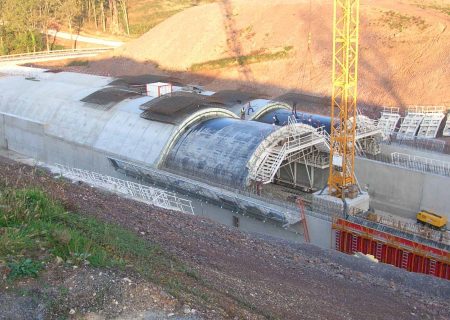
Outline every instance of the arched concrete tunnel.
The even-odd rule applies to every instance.
[[[320,189],[326,182],[329,146],[324,132],[317,128],[327,123],[326,118],[313,115],[316,122],[310,123],[309,115],[299,118],[305,120],[283,126],[274,126],[269,120],[275,111],[284,122],[291,113],[290,107],[285,103],[265,99],[243,98],[230,98],[234,92],[225,94],[193,91],[188,88],[173,86],[173,91],[162,96],[144,95],[126,82],[112,78],[63,72],[59,73],[40,72],[33,76],[14,76],[0,77],[0,83],[3,89],[0,93],[0,146],[50,164],[60,163],[109,175],[122,176],[124,169],[116,164],[121,163],[134,168],[134,175],[139,177],[141,171],[137,167],[150,169],[186,177],[221,188],[246,189],[263,184],[282,183],[289,187],[305,187],[311,190]],[[248,100],[255,109],[250,118],[258,121],[244,121],[239,118],[239,110]]]
[[[144,96],[123,85],[113,85],[118,80],[110,78],[69,73],[43,73],[35,77],[13,76],[0,78],[0,82],[5,90],[0,93],[0,112],[2,116],[0,135],[2,146],[49,163],[59,163],[107,173],[114,169],[107,159],[114,158],[157,169],[169,171],[213,184],[236,188],[245,188],[255,181],[266,183],[273,182],[276,173],[284,163],[301,163],[301,152],[327,152],[325,138],[317,132],[299,124],[285,128],[261,122],[249,122],[240,120],[232,111],[235,106],[216,98],[188,91],[181,87],[175,87],[172,93],[158,97]],[[307,145],[304,150],[301,145],[292,146],[294,137],[302,137]],[[286,144],[292,148],[281,151],[281,147]]]

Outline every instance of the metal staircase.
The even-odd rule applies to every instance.
[[[448,114],[447,115],[447,120],[444,128],[443,135],[443,136],[448,137],[450,136],[450,113]]]
[[[409,256],[409,252],[405,251],[403,251],[402,255],[401,268],[406,269],[408,269]]]
[[[260,169],[258,172],[258,178],[265,183],[272,182],[274,177],[286,155],[287,144],[284,144],[283,147],[279,148],[276,147],[269,150],[268,151]]]
[[[256,171],[254,178],[255,181],[259,181],[265,184],[271,183],[282,164],[285,160],[290,161],[289,155],[295,154],[305,149],[314,147],[323,152],[329,152],[329,145],[324,132],[323,128],[316,129],[306,125],[301,124],[297,125],[294,120],[289,120],[289,134],[278,145],[270,147],[265,150],[265,154]],[[308,130],[304,130],[307,126]]]

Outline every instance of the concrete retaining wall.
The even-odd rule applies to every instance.
[[[5,116],[1,114],[0,115],[0,148],[8,149],[8,146],[5,133]]]
[[[375,209],[398,215],[407,218],[415,219],[417,212],[422,209],[427,209],[446,216],[450,219],[450,178],[448,177],[414,171],[384,163],[366,159],[357,158],[355,164],[357,177],[362,189],[368,184],[368,190],[371,200],[371,207]]]
[[[119,176],[105,156],[105,152],[97,150],[50,135],[45,132],[45,125],[22,118],[4,114],[0,116],[0,141],[4,141],[0,146],[51,165],[58,163],[64,164],[75,167],[95,171],[114,176]]]

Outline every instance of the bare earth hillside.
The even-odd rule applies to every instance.
[[[130,42],[114,55],[140,62],[155,62],[161,69],[173,71],[184,71],[218,78],[209,84],[212,89],[223,88],[223,80],[238,80],[251,83],[253,87],[264,85],[274,87],[265,93],[273,95],[294,89],[320,95],[330,94],[332,27],[332,0],[302,0],[225,0],[215,3],[193,7],[171,17],[158,25],[140,38]],[[449,15],[450,1],[378,0],[361,0],[360,53],[359,86],[361,99],[374,104],[401,106],[412,104],[450,104],[450,98],[450,46]],[[122,73],[136,73],[133,69],[123,64]],[[240,64],[229,58],[242,56]],[[308,37],[310,33],[310,47],[308,51]],[[95,63],[90,68],[95,71]],[[227,81],[227,87],[233,86]]]
[[[325,250],[309,244],[297,244],[261,235],[241,232],[236,228],[224,226],[203,217],[159,209],[93,188],[86,184],[80,184],[54,178],[43,170],[26,166],[0,157],[0,184],[2,188],[39,188],[64,205],[65,210],[75,212],[81,217],[91,217],[126,228],[147,243],[160,247],[158,258],[168,255],[190,272],[186,274],[177,271],[177,264],[164,264],[155,270],[153,264],[137,270],[151,270],[141,274],[133,269],[134,265],[127,265],[122,269],[112,268],[105,271],[82,265],[77,269],[70,266],[47,264],[41,277],[12,284],[0,276],[0,319],[58,319],[62,317],[72,319],[177,319],[181,320],[212,319],[241,319],[258,320],[262,319],[305,320],[329,319],[350,320],[403,320],[426,319],[447,320],[450,316],[450,282],[431,276],[409,272],[386,264],[376,264],[332,250]],[[172,316],[151,316],[142,310],[171,312]],[[159,285],[154,274],[167,276]],[[53,316],[45,317],[46,311],[59,311]],[[0,260],[0,274],[4,275],[5,267]],[[164,287],[171,288],[171,296],[164,292]],[[70,307],[77,311],[70,317]],[[53,291],[59,286],[65,290]],[[4,236],[5,242],[11,238]]]

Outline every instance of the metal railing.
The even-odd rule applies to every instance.
[[[152,187],[147,186],[129,181],[116,178],[85,170],[62,165],[60,164],[55,164],[60,171],[61,175],[70,179],[82,181],[97,187],[104,188],[111,191],[126,195],[134,199],[159,207],[167,209],[179,211],[190,214],[194,214],[194,212],[191,201],[186,199],[180,198],[176,194]]]
[[[90,54],[94,54],[113,50],[113,48],[85,48],[83,49],[71,49],[48,51],[44,51],[28,53],[7,55],[0,56],[0,62],[9,62],[14,61],[29,60],[40,59],[43,57],[54,57],[69,56]]]
[[[391,160],[393,164],[410,169],[417,171],[426,172],[432,173],[440,175],[450,176],[450,162],[447,162],[439,160],[406,154],[395,152],[391,154]]]
[[[450,233],[444,232],[445,231],[434,230],[423,225],[417,223],[400,221],[400,220],[393,217],[389,217],[385,216],[375,215],[375,219],[370,220],[370,217],[366,214],[365,218],[371,221],[379,223],[379,224],[389,226],[401,231],[421,236],[431,240],[444,243],[450,246]]]
[[[288,157],[288,155],[301,150],[321,143],[322,142],[326,145],[328,145],[324,132],[326,132],[323,127],[317,128],[313,128],[309,131],[296,131],[295,122],[290,122],[289,125],[291,129],[286,141],[281,148],[278,149],[272,148],[267,154],[257,170],[255,176],[255,180],[259,180],[266,184],[272,182],[283,161]]]
[[[419,226],[415,226],[412,224],[399,222],[394,219],[376,217],[375,219],[371,217],[370,218],[364,214],[360,214],[356,215],[349,215],[345,220],[385,233],[415,242],[415,243],[422,244],[449,251],[449,241],[450,241],[448,232],[432,230],[428,228]],[[336,225],[338,220],[343,218],[336,216],[332,220],[334,225]],[[434,253],[427,251],[427,255],[430,257],[436,257]],[[386,239],[375,235],[375,239],[380,239],[384,242]],[[390,241],[395,241],[395,239],[391,237]],[[365,234],[368,234],[364,231]]]
[[[418,137],[414,137],[413,139],[403,139],[401,134],[400,136],[396,133],[392,133],[389,138],[385,143],[392,143],[400,145],[403,145],[417,149],[428,150],[437,152],[441,153],[450,154],[450,145],[446,144],[446,142],[441,140],[431,139],[426,139]]]

